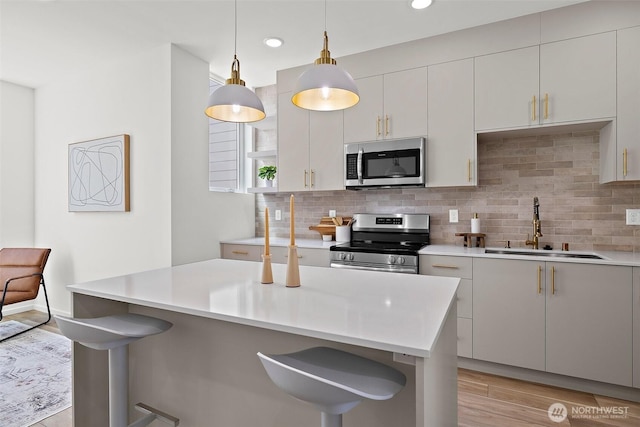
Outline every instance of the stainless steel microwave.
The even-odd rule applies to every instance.
[[[345,189],[355,190],[374,188],[390,188],[408,186],[425,186],[426,180],[426,145],[425,138],[413,138],[407,139],[345,144],[345,161],[344,165]]]

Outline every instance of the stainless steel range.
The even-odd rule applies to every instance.
[[[331,267],[407,273],[418,274],[418,251],[429,243],[429,214],[355,214],[353,218],[351,238],[350,242],[337,244],[331,247]]]

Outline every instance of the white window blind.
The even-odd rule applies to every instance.
[[[217,191],[232,192],[241,190],[241,181],[240,181],[242,162],[240,161],[241,135],[240,125],[236,123],[232,123],[209,119],[209,191]],[[223,84],[210,78],[210,94]]]

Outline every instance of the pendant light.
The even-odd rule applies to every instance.
[[[245,86],[245,82],[240,77],[240,63],[237,57],[237,0],[234,0],[234,7],[235,28],[234,53],[234,57],[231,68],[231,77],[225,81],[225,85],[217,89],[210,95],[205,114],[214,119],[227,122],[246,123],[255,122],[264,119],[266,115],[261,101],[254,92]]]
[[[319,58],[315,60],[314,66],[300,75],[294,88],[294,94],[291,100],[297,106],[305,109],[319,111],[332,111],[345,109],[353,106],[359,102],[359,95],[357,87],[351,75],[337,66],[335,59],[331,58],[328,48],[328,37],[326,29],[326,0],[325,1],[325,20],[324,45]]]

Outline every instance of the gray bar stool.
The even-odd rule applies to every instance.
[[[109,366],[109,427],[126,427],[128,423],[128,358],[127,345],[132,342],[148,336],[161,333],[172,327],[172,323],[152,317],[135,314],[124,314],[93,318],[72,318],[61,316],[55,316],[56,322],[62,334],[70,339],[90,348],[98,350],[108,350]],[[135,408],[146,415],[133,423],[128,427],[144,427],[157,419],[175,427],[180,423],[178,419],[139,402]]]
[[[312,404],[321,410],[321,427],[342,427],[342,415],[357,405],[365,398],[376,400],[390,399],[402,389],[406,383],[406,377],[402,373],[391,367],[369,359],[336,349],[324,347],[316,347],[290,354],[274,355],[266,355],[260,352],[258,355],[268,375],[276,385],[292,396]]]

